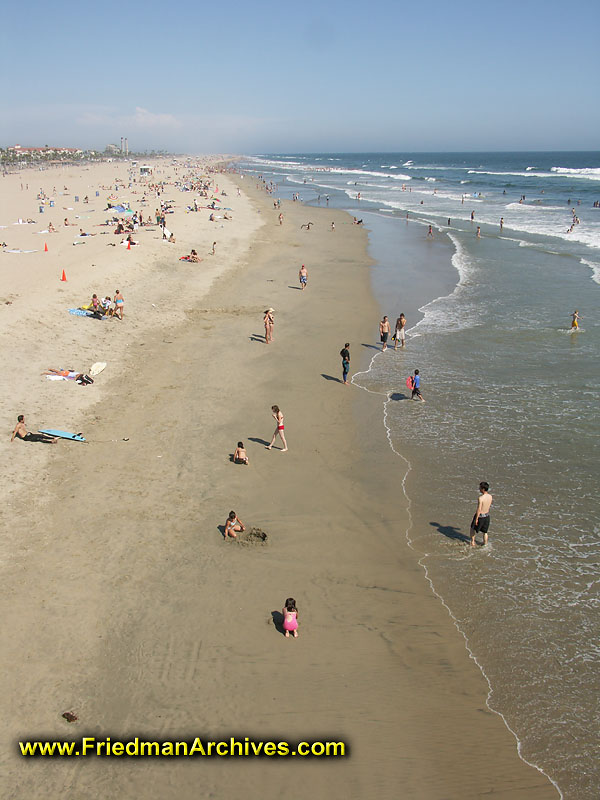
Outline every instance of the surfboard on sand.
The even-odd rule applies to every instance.
[[[89,371],[90,376],[94,377],[102,372],[106,368],[107,364],[106,362],[95,362],[91,367]]]
[[[44,434],[55,437],[81,442],[86,442],[86,439],[80,434],[76,434],[59,430],[49,429],[38,429],[38,432]]]

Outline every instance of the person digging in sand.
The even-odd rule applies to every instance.
[[[237,532],[241,532],[245,531],[245,526],[236,514],[236,512],[231,510],[225,522],[225,527],[224,538],[227,539],[228,537],[237,538]]]
[[[298,612],[295,599],[293,598],[287,598],[283,610],[282,608],[283,622],[283,626],[285,633],[285,637],[289,638],[291,631],[294,638],[298,638]]]
[[[249,461],[243,442],[239,441],[235,450],[233,457],[234,463],[248,465]]]

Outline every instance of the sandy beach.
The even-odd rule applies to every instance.
[[[350,340],[351,373],[364,369],[372,355],[380,312],[371,290],[367,235],[345,212],[284,202],[282,226],[272,198],[238,175],[211,175],[225,192],[233,220],[209,222],[208,211],[184,212],[193,194],[165,189],[177,206],[168,226],[178,237],[175,245],[164,243],[157,227],[139,231],[140,248],[108,247],[112,233],[73,247],[73,232],[86,227],[100,234],[113,175],[127,179],[124,165],[105,164],[5,177],[0,208],[1,238],[12,248],[39,252],[4,254],[0,334],[10,376],[0,401],[6,432],[2,445],[4,520],[1,556],[3,588],[3,798],[114,797],[304,797],[555,798],[558,793],[542,774],[519,759],[514,737],[485,703],[488,687],[444,607],[432,592],[404,535],[410,523],[398,460],[387,445],[379,397],[342,385],[339,351]],[[345,741],[350,754],[342,759],[230,759],[24,759],[18,755],[17,741],[81,737],[171,739],[232,737],[257,739]],[[50,446],[9,441],[17,413],[24,413],[31,431],[47,426],[83,432],[89,444],[63,442]],[[71,315],[67,311],[119,287],[126,298],[125,320],[98,321]],[[35,234],[50,218],[47,208],[34,225],[12,225],[35,214],[35,194],[40,184],[70,187],[52,218],[59,234]],[[49,366],[87,370],[96,360],[108,363],[92,387],[48,381],[40,374]],[[230,509],[268,535],[264,543],[225,541],[221,528]],[[288,595],[297,599],[300,623],[298,640],[282,636],[279,611]],[[273,433],[272,404],[283,409],[289,452],[265,449]],[[175,181],[187,170],[157,161],[154,179]],[[263,311],[274,308],[274,342],[264,344]],[[231,455],[239,439],[246,444],[250,466],[232,464]],[[193,247],[204,260],[198,265],[177,260]],[[308,288],[300,291],[297,269],[308,267]],[[137,208],[138,186],[121,194]],[[89,193],[89,208],[73,201]],[[68,710],[78,718],[70,724],[61,715]],[[157,207],[151,194],[144,215]],[[57,225],[73,216],[74,228]]]

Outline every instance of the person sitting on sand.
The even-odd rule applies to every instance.
[[[173,233],[171,233],[168,239],[168,242],[171,243],[176,243],[176,239]]]
[[[51,233],[57,232],[52,222],[49,222],[48,228],[48,232]]]
[[[192,262],[196,263],[200,263],[202,260],[197,253],[196,249],[192,249],[189,257],[189,261]]]
[[[249,465],[249,460],[243,442],[239,441],[235,450],[233,457],[234,463],[238,464],[242,464]]]
[[[237,532],[241,532],[245,531],[245,526],[236,514],[236,512],[231,510],[225,522],[225,527],[224,538],[227,539],[228,537],[237,538]]]
[[[11,443],[15,438],[15,437],[21,440],[29,442],[51,443],[55,443],[59,440],[55,437],[52,437],[46,434],[34,434],[27,431],[24,418],[24,415],[18,415],[16,425],[11,438]]]
[[[227,212],[225,212],[223,218],[230,221],[232,220],[232,216]]]

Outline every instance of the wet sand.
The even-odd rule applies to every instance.
[[[341,384],[339,349],[350,340],[353,372],[367,365],[380,312],[371,294],[365,233],[342,212],[284,204],[285,225],[279,227],[271,199],[251,191],[265,224],[238,265],[225,271],[172,329],[147,333],[124,357],[124,367],[136,380],[110,379],[104,397],[81,423],[91,444],[52,452],[44,482],[29,483],[10,513],[10,538],[21,546],[4,577],[4,689],[3,797],[55,797],[69,791],[74,797],[367,797],[463,798],[468,797],[551,798],[557,794],[542,775],[519,760],[513,736],[485,705],[487,687],[444,608],[433,596],[404,537],[408,520],[398,460],[388,447],[380,412],[382,399]],[[14,739],[84,735],[186,739],[194,736],[345,740],[352,754],[340,760],[129,760],[21,760],[14,753]],[[233,507],[245,523],[267,531],[267,543],[243,546],[225,541],[219,528]],[[297,599],[301,630],[298,640],[286,640],[274,623],[286,596]],[[284,411],[289,452],[265,451],[274,428],[270,407],[275,403]],[[275,307],[275,342],[263,344],[262,311]],[[246,443],[251,466],[234,466],[229,458],[239,438]],[[301,293],[297,276],[301,262],[309,267],[309,287]],[[79,721],[69,725],[60,714],[72,709]],[[317,223],[309,234],[298,227],[309,218]]]

